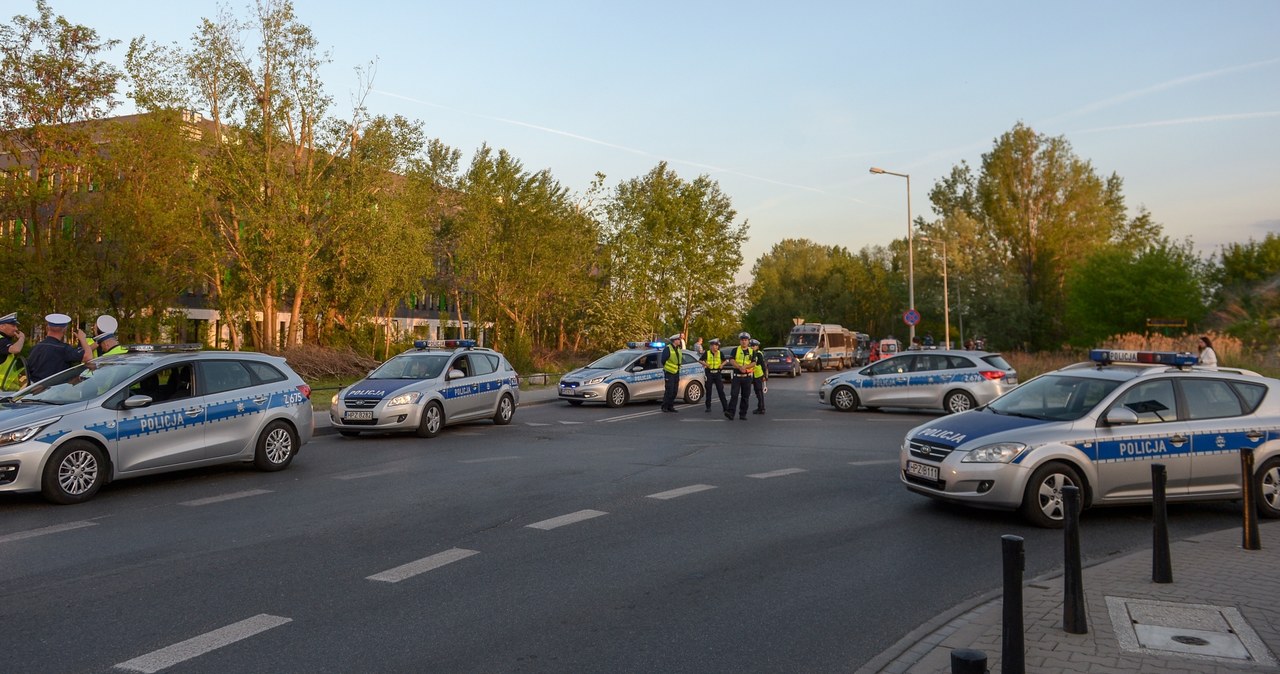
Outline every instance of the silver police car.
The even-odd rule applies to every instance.
[[[616,351],[563,376],[559,383],[559,397],[573,405],[580,405],[586,402],[602,402],[612,408],[621,407],[630,401],[661,400],[664,393],[664,371],[660,358],[665,342],[628,342],[627,348]],[[680,371],[680,385],[676,395],[689,404],[701,402],[706,390],[704,369],[693,351],[683,350]]]
[[[1063,486],[1080,487],[1084,506],[1150,503],[1152,496],[1151,464],[1159,462],[1167,467],[1167,497],[1170,501],[1236,499],[1242,495],[1239,449],[1253,447],[1256,456],[1255,489],[1260,515],[1280,518],[1280,381],[1242,370],[1192,367],[1197,358],[1191,354],[1094,350],[1089,361],[1033,378],[980,410],[939,418],[908,431],[900,451],[901,480],[908,490],[933,498],[987,508],[1021,509],[1028,521],[1044,527],[1061,527],[1064,511]]]
[[[413,348],[386,361],[364,379],[341,390],[332,397],[329,420],[342,436],[353,437],[363,432],[412,431],[421,438],[435,437],[445,426],[483,419],[491,419],[498,425],[510,424],[519,403],[519,376],[502,354],[491,349],[477,347],[475,340],[418,340]]]
[[[140,345],[122,354],[99,358],[86,365],[78,365],[0,398],[0,492],[40,492],[53,503],[70,504],[89,500],[110,480],[230,462],[251,462],[262,471],[284,470],[313,432],[310,387],[279,358],[263,354],[199,350],[201,345],[162,346]]]
[[[1018,383],[1016,370],[998,353],[958,350],[921,350],[905,352],[873,363],[856,371],[843,373],[827,378],[819,389],[819,402],[829,403],[841,411],[852,411],[861,406],[874,410],[880,407],[902,407],[940,409],[953,413],[963,412],[985,404],[1015,387]]]

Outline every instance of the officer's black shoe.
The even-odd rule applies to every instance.
[[[762,414],[765,412],[762,410],[758,409],[753,411],[753,414]]]
[[[705,412],[708,413],[711,411],[711,407],[709,406],[708,405],[705,409]]]
[[[725,418],[729,420],[733,420],[733,414],[730,412],[725,411],[724,414]]]
[[[744,415],[743,415],[738,418],[741,420],[747,420],[747,417]]]

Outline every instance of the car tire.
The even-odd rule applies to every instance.
[[[687,404],[695,404],[701,402],[705,394],[705,386],[696,380],[689,382],[685,389],[684,402]]]
[[[298,436],[294,428],[284,421],[276,420],[267,425],[259,436],[256,445],[254,460],[254,465],[258,470],[270,472],[282,470],[288,467],[292,461],[300,444]]]
[[[515,406],[513,398],[508,394],[503,394],[499,401],[493,420],[496,425],[506,425],[510,424],[514,416]]]
[[[444,417],[443,410],[439,403],[435,401],[430,401],[424,408],[421,416],[419,425],[415,430],[415,436],[423,438],[432,438],[437,436],[440,432],[444,425]]]
[[[976,399],[966,391],[952,391],[947,394],[944,399],[944,409],[950,414],[961,413],[972,409],[977,406]]]
[[[1027,484],[1022,505],[1023,516],[1034,525],[1044,528],[1060,528],[1064,527],[1065,501],[1062,495],[1062,488],[1066,486],[1077,486],[1080,490],[1082,509],[1084,501],[1084,483],[1078,471],[1070,465],[1059,462],[1050,462],[1036,469]]]
[[[857,394],[850,386],[839,386],[832,391],[831,398],[831,403],[838,411],[847,412],[855,411],[859,405],[859,399]]]
[[[107,465],[100,447],[86,440],[74,439],[68,441],[53,452],[46,463],[42,480],[42,494],[47,501],[62,505],[76,504],[92,499],[106,481]]]
[[[1263,463],[1260,469],[1256,471],[1254,478],[1254,485],[1255,497],[1258,514],[1262,517],[1270,519],[1280,518],[1280,457],[1274,457]]]
[[[580,400],[568,400],[566,401],[569,405],[574,406],[580,406],[584,403]]]
[[[345,430],[338,430],[340,436],[347,438],[352,438],[357,437],[361,434],[359,431]]]
[[[620,408],[628,402],[629,396],[626,387],[620,384],[615,384],[608,389],[606,396],[606,405],[611,408]]]

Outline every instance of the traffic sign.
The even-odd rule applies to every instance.
[[[914,309],[908,309],[903,315],[903,320],[906,325],[911,326],[917,325],[921,319],[920,313]]]

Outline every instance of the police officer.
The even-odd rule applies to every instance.
[[[708,414],[711,410],[712,398],[711,393],[713,389],[717,393],[722,406],[722,411],[728,411],[730,408],[724,392],[721,369],[723,362],[723,355],[720,349],[720,341],[717,337],[708,341],[709,350],[703,353],[700,358],[706,372],[707,392],[705,403],[705,410]]]
[[[15,311],[0,318],[0,390],[12,391],[20,388],[22,370],[18,363],[19,355],[25,346],[25,334],[19,329],[17,315]]]
[[[676,413],[675,402],[679,387],[679,376],[683,355],[681,347],[683,342],[682,334],[677,333],[669,338],[668,343],[663,349],[660,361],[663,367],[664,375],[664,395],[662,405],[662,412]]]
[[[750,334],[742,331],[739,335],[739,347],[735,350],[732,362],[734,372],[728,409],[724,413],[726,418],[732,420],[735,406],[738,410],[740,420],[746,420],[753,379],[754,369],[753,351],[750,345]]]
[[[94,337],[95,349],[98,357],[110,356],[127,353],[127,349],[119,344],[118,336],[114,333],[98,334]]]
[[[757,400],[757,406],[753,413],[756,414],[765,414],[764,402],[765,384],[768,377],[767,369],[765,366],[765,359],[758,340],[752,338],[749,343],[753,352],[752,359],[754,366],[752,376],[752,384]]]
[[[28,381],[34,383],[59,372],[77,363],[91,361],[93,354],[84,331],[76,326],[75,335],[80,344],[79,348],[71,346],[63,341],[72,318],[64,314],[54,313],[46,316],[46,336],[32,348],[27,360]]]

